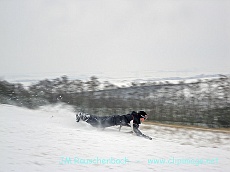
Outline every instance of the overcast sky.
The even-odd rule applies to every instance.
[[[193,71],[203,73],[230,73],[230,0],[0,0],[0,75],[11,74],[54,73],[52,72],[66,73],[71,72],[79,74],[98,72],[106,73],[117,72],[122,75],[129,71],[134,71],[140,74],[145,71]]]

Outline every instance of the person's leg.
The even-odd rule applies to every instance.
[[[88,120],[85,120],[85,121],[94,127],[99,127],[100,125],[100,121],[97,116],[93,115],[88,115],[90,116],[86,119]]]
[[[79,122],[81,120],[86,122],[90,124],[95,127],[98,127],[100,125],[100,121],[97,119],[98,117],[94,115],[90,115],[85,113],[79,112],[80,113],[76,114],[76,122]]]
[[[109,127],[114,125],[114,121],[113,117],[109,116],[100,116],[90,115],[88,119],[87,117],[87,120],[84,120],[88,123],[95,127],[102,128],[104,128]]]
[[[102,128],[110,127],[115,125],[114,122],[114,116],[103,116],[105,117],[100,117],[100,124]]]
[[[108,127],[116,125],[120,125],[119,120],[120,120],[120,116],[104,116],[100,117],[100,116],[91,115],[83,113],[82,114],[81,112],[76,115],[76,122],[80,122],[78,121],[82,120],[90,124],[95,127],[105,128]]]

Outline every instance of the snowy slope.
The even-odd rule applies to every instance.
[[[44,107],[39,110],[30,110],[8,105],[0,105],[0,154],[0,172],[19,171],[24,171],[28,172],[35,171],[53,171],[57,172],[70,171],[74,172],[83,171],[117,171],[115,172],[124,171],[128,172],[139,171],[230,171],[230,134],[206,131],[202,131],[146,125],[143,124],[141,129],[143,133],[153,137],[153,140],[147,140],[127,133],[131,129],[123,127],[121,132],[118,132],[118,127],[109,128],[104,130],[96,129],[83,122],[75,123],[75,111],[69,106],[63,105]]]

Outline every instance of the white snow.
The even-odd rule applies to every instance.
[[[82,121],[75,123],[75,113],[73,108],[65,105],[47,106],[37,110],[31,110],[14,106],[6,105],[0,105],[0,172],[22,171],[29,172],[34,171],[61,172],[66,171],[71,172],[88,171],[86,172],[97,171],[123,171],[127,172],[142,171],[230,171],[230,135],[229,133],[182,129],[142,124],[141,131],[145,134],[153,137],[153,140],[149,140],[135,136],[129,133],[130,128],[123,127],[120,133],[117,127],[113,127],[102,130],[94,128]],[[150,163],[151,159],[156,163]],[[155,164],[161,159],[161,163]],[[207,164],[196,164],[202,162]],[[114,163],[116,159],[117,164]]]

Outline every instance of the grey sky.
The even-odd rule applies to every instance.
[[[22,73],[20,74],[60,72],[73,72],[82,74],[90,72],[113,72],[117,71],[121,74],[127,71],[134,71],[138,72],[147,71],[198,71],[202,73],[210,72],[215,73],[229,73],[230,65],[230,0],[35,0],[0,0],[0,75]]]

